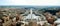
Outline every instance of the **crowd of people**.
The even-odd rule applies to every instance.
[[[54,23],[57,19],[57,16],[55,15],[50,14],[52,13],[46,12],[45,11],[44,16],[45,16],[48,23],[52,26],[58,26],[56,25],[58,24]]]
[[[57,26],[57,23],[54,22],[58,19],[56,18],[60,18],[60,11],[59,11],[55,13],[57,14],[55,15],[54,15],[49,12],[44,12],[43,14],[46,18],[47,22],[51,25],[49,26]],[[11,19],[12,20],[12,17],[4,15],[3,16],[0,20],[0,26],[3,26],[3,22],[4,23]],[[20,21],[19,16],[18,14],[16,17],[16,22],[12,21],[12,23],[11,26],[17,26],[22,24],[24,23],[19,24],[21,23],[16,23],[19,19]],[[48,25],[44,25],[42,26],[46,26]],[[46,23],[45,22],[45,24],[46,24]]]

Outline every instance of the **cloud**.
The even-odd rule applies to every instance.
[[[41,6],[48,5],[60,5],[60,0],[4,0],[0,0],[1,1],[0,4],[1,5],[43,5]]]

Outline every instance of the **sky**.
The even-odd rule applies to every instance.
[[[19,5],[17,6],[22,5],[28,5],[39,6],[60,6],[60,0],[0,0],[0,6],[5,5]]]

